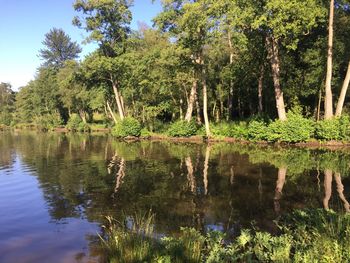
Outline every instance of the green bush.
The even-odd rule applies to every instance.
[[[120,121],[114,126],[112,130],[112,134],[113,136],[122,138],[130,136],[139,137],[141,134],[142,127],[139,121],[131,117],[127,117]]]
[[[195,135],[198,129],[198,128],[195,122],[193,121],[188,122],[186,121],[178,121],[173,123],[172,123],[167,132],[169,136],[176,137],[187,137]]]
[[[229,137],[239,139],[243,139],[247,138],[248,134],[247,125],[245,122],[234,122],[230,123],[220,123],[213,125],[212,124],[211,131],[212,135],[218,137]]]
[[[0,113],[0,125],[9,126],[11,125],[12,119],[13,121],[12,115],[11,113],[5,110],[1,112]]]
[[[349,116],[346,115],[341,117],[338,120],[339,124],[340,138],[343,140],[349,141],[350,139],[350,120]]]
[[[268,126],[267,131],[266,138],[268,141],[275,142],[277,141],[290,143],[303,142],[307,141],[311,139],[313,135],[315,130],[313,121],[305,118],[302,115],[291,112],[287,114],[288,120],[284,121],[277,120],[273,122]]]
[[[325,120],[317,122],[316,127],[315,134],[315,138],[321,140],[327,141],[332,140],[337,140],[341,139],[341,135],[339,119],[332,119],[330,120]]]
[[[267,134],[268,130],[267,126],[264,122],[255,120],[253,120],[248,124],[247,133],[247,139],[252,141],[256,141],[267,140]]]
[[[224,137],[230,137],[231,133],[231,130],[233,125],[230,123],[218,123],[211,126],[211,132],[213,136],[219,137],[223,136]]]
[[[59,113],[55,113],[53,114],[47,114],[37,117],[34,121],[38,128],[42,130],[51,130],[60,126],[63,124],[63,121]]]
[[[71,131],[86,132],[90,130],[90,128],[88,124],[84,123],[80,116],[77,114],[73,114],[70,118],[67,123],[66,128]]]

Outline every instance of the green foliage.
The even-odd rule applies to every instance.
[[[122,138],[130,136],[139,137],[141,134],[142,127],[139,121],[131,117],[126,117],[115,125],[112,130],[112,134],[113,136]]]
[[[267,140],[268,134],[268,130],[267,126],[264,122],[255,120],[249,122],[247,130],[247,139],[253,141],[260,141]]]
[[[70,131],[86,132],[90,130],[90,128],[88,124],[84,123],[80,116],[77,114],[72,114],[72,115],[69,119],[66,125],[66,128]]]
[[[82,50],[76,42],[72,42],[70,37],[62,29],[52,28],[50,32],[45,35],[45,39],[42,43],[46,48],[39,51],[39,55],[44,61],[44,65],[47,66],[59,67],[63,67],[65,61],[70,60],[77,59]]]
[[[5,110],[0,112],[0,124],[4,125],[5,126],[10,126],[12,122],[13,118],[11,113],[8,111]]]
[[[255,230],[242,230],[239,236],[229,243],[225,242],[227,238],[225,234],[218,232],[210,232],[205,236],[190,228],[182,228],[180,234],[176,237],[167,237],[157,240],[153,233],[152,223],[153,217],[143,217],[144,223],[135,223],[130,230],[113,224],[106,228],[106,237],[102,239],[111,262],[203,262],[210,263],[253,262],[349,262],[350,256],[348,249],[350,242],[350,216],[346,214],[338,214],[332,211],[317,209],[304,211],[298,210],[284,216],[278,221],[279,235],[273,235],[269,233]],[[131,222],[138,222],[136,219]]]
[[[214,125],[213,124],[211,129],[212,135],[219,137],[230,137],[238,139],[243,139],[247,137],[248,135],[247,124],[244,122],[233,122],[231,123],[219,123]]]
[[[36,124],[38,128],[45,131],[52,130],[52,129],[60,127],[63,123],[63,121],[60,115],[61,114],[55,113],[51,114],[45,114],[41,116],[39,116],[34,119],[34,123]]]
[[[314,124],[311,120],[307,119],[296,113],[291,112],[287,114],[288,117],[287,121],[283,121],[277,120],[271,123],[268,128],[266,139],[269,141],[274,142],[276,141],[292,143],[299,142],[303,142],[307,141],[311,139],[314,133]]]
[[[327,120],[319,121],[316,126],[315,135],[316,138],[320,140],[324,140],[327,141],[332,140],[336,140],[340,139],[339,121],[336,119],[330,119],[332,120]]]
[[[175,137],[189,137],[195,135],[198,129],[197,125],[196,124],[194,121],[186,122],[188,121],[178,121],[173,123],[172,123],[167,132],[170,136]]]

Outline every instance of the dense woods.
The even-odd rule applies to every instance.
[[[132,30],[130,26],[132,15],[130,8],[133,2],[126,0],[108,0],[102,1],[76,0],[73,6],[77,14],[72,23],[87,33],[87,41],[98,42],[98,48],[79,62],[77,58],[82,49],[62,30],[55,28],[47,33],[43,42],[44,48],[38,52],[44,63],[38,68],[35,79],[15,93],[7,82],[0,85],[0,124],[15,126],[21,124],[44,125],[54,127],[67,124],[84,126],[88,123],[99,122],[107,127],[119,123],[125,118],[130,122],[135,119],[148,131],[159,132],[164,131],[164,124],[181,121],[181,124],[195,122],[199,126],[203,125],[207,136],[212,135],[217,123],[262,120],[267,123],[271,120],[289,121],[289,114],[299,115],[301,119],[313,120],[332,119],[348,113],[347,89],[350,81],[350,9],[348,1],[300,0],[291,1],[277,0],[252,1],[244,0],[162,0],[162,10],[154,19],[153,28],[139,22],[139,30]]]

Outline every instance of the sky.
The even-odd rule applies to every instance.
[[[73,17],[78,14],[72,8],[74,0],[0,0],[0,34],[1,38],[0,43],[0,82],[6,82],[11,84],[13,90],[17,90],[34,78],[37,69],[42,62],[38,56],[39,50],[43,47],[42,42],[46,33],[50,31],[53,27],[61,28],[70,36],[73,41],[77,41],[82,47],[83,51],[80,58],[82,58],[97,47],[95,44],[82,45],[82,43],[87,34],[83,29],[76,28],[72,24]],[[134,0],[134,5],[131,10],[133,14],[132,28],[137,29],[138,22],[144,22],[151,26],[152,24],[151,19],[162,9],[158,0],[152,4],[151,0]]]

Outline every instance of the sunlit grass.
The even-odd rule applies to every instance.
[[[225,234],[218,232],[210,232],[205,235],[194,229],[182,228],[180,234],[175,237],[168,237],[158,238],[154,230],[154,223],[155,217],[153,213],[140,214],[130,217],[122,223],[108,217],[108,224],[104,227],[105,233],[101,238],[110,262],[157,262],[168,263],[173,262],[177,263],[184,262],[189,263],[206,262],[210,263],[245,262],[350,262],[350,214],[339,214],[332,211],[317,209],[315,210],[296,211],[288,215],[283,216],[277,224],[281,232],[276,235],[254,229],[242,230],[239,236],[229,243]]]

